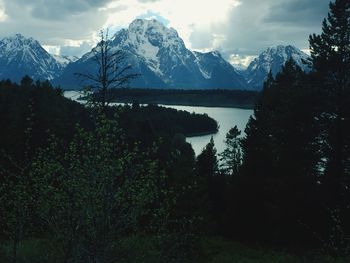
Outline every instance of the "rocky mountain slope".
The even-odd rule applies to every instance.
[[[203,53],[193,52],[187,49],[183,41],[179,36],[176,30],[167,27],[155,20],[151,20],[137,19],[131,23],[127,29],[123,29],[116,33],[110,43],[114,50],[121,49],[127,53],[127,59],[126,63],[132,65],[134,73],[139,73],[140,77],[134,80],[130,85],[131,87],[144,88],[163,88],[204,89],[215,88],[238,89],[245,88],[246,84],[244,77],[216,52]],[[68,65],[61,76],[55,82],[65,88],[78,88],[80,84],[74,73],[79,72],[87,72],[95,70],[92,51],[77,61]]]
[[[18,82],[24,75],[28,75],[36,80],[51,80],[57,77],[62,73],[64,66],[60,63],[39,44],[40,43],[32,38],[27,38],[20,34],[17,34],[13,36],[4,38],[0,40],[0,79],[9,79]]]
[[[305,71],[309,70],[308,66],[302,61],[308,60],[308,55],[303,52],[295,47],[290,45],[286,46],[279,45],[277,46],[271,47],[264,51],[256,58],[251,62],[245,73],[247,84],[250,88],[257,89],[261,89],[270,69],[274,76],[281,71],[282,67],[288,59],[293,58],[296,63]]]

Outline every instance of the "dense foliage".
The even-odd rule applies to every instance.
[[[140,106],[134,103],[131,107],[127,106],[123,108],[119,115],[120,119],[120,124],[127,132],[128,136],[138,139],[142,138],[151,141],[157,139],[157,137],[172,137],[177,134],[182,134],[187,137],[192,136],[196,136],[206,134],[211,134],[216,133],[218,129],[218,125],[216,121],[205,114],[199,115],[201,114],[190,113],[186,111],[180,111],[170,108],[160,107],[156,105]]]

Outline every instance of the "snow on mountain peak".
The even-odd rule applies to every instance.
[[[176,30],[172,28],[168,28],[158,21],[153,19],[152,20],[140,19],[136,19],[129,25],[128,29],[123,29],[115,34],[113,42],[116,44],[124,46],[128,46],[136,48],[141,45],[146,45],[161,48],[161,47],[178,46],[184,47],[184,43],[178,34]]]
[[[38,41],[30,37],[28,38],[20,34],[15,34],[15,35],[4,38],[0,40],[0,77],[5,77],[18,82],[24,75],[28,75],[35,79],[52,79],[62,72],[63,67],[42,47]]]
[[[30,37],[31,38],[27,38],[20,34],[15,34],[15,35],[3,38],[0,42],[0,52],[3,53],[12,53],[17,51],[21,49],[29,49],[33,48],[38,49],[42,48],[39,43],[39,42]]]
[[[183,61],[184,58],[178,56],[179,52],[185,54],[187,50],[183,41],[179,36],[176,30],[165,26],[157,20],[136,19],[129,25],[128,29],[123,29],[117,32],[114,37],[112,43],[116,48],[125,49],[142,59],[159,75],[163,75],[163,72],[161,68],[161,59],[162,53],[168,53],[170,59],[174,61]]]
[[[308,59],[308,55],[303,52],[297,48],[291,45],[284,46],[282,45],[275,46],[271,46],[264,51],[256,58],[251,62],[246,72],[247,78],[248,83],[252,86],[261,88],[266,77],[270,69],[274,75],[281,71],[282,67],[287,61],[287,60],[291,58],[305,71],[309,71],[308,66],[303,62]]]
[[[114,36],[110,43],[111,50],[123,50],[127,56],[125,63],[132,66],[135,73],[139,73],[140,77],[134,80],[130,85],[134,87],[159,88],[223,88],[244,88],[246,83],[243,76],[238,73],[228,62],[224,60],[218,51],[205,53],[193,52],[186,48],[184,42],[180,37],[175,29],[169,28],[156,20],[136,19],[127,28],[119,30]],[[77,85],[73,77],[73,73],[85,70],[92,65],[92,52],[86,54],[76,62],[68,65],[61,76],[57,81],[58,84],[69,86]]]

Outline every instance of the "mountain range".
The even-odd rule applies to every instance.
[[[135,19],[127,29],[122,29],[115,34],[109,43],[113,50],[123,50],[126,54],[126,64],[132,65],[133,72],[141,75],[130,83],[130,87],[143,88],[153,88],[210,89],[260,89],[269,71],[275,74],[279,72],[286,61],[291,57],[305,70],[309,70],[302,61],[309,57],[294,46],[282,46],[270,47],[253,60],[246,70],[237,69],[224,59],[218,51],[214,51],[205,53],[192,51],[187,48],[175,29],[166,27],[156,20]],[[75,74],[78,72],[83,73],[94,72],[97,66],[93,58],[93,51],[88,52],[80,58],[74,57],[66,57],[51,55],[34,38],[27,38],[17,33],[15,36],[3,38],[0,42],[0,79],[10,79],[17,82],[25,75],[29,75],[34,79],[42,80],[47,79],[52,81],[54,85],[59,85],[64,89],[80,89],[82,84]]]

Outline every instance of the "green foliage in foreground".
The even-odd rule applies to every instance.
[[[217,237],[203,237],[196,243],[197,255],[191,262],[206,263],[300,263],[308,262],[327,263],[345,263],[349,262],[350,258],[344,257],[339,257],[335,258],[316,250],[307,252],[302,255],[295,253],[264,247],[246,245],[230,241]],[[157,242],[157,237],[153,236],[135,236],[125,237],[119,241],[114,243],[108,252],[115,257],[111,262],[130,263],[146,263],[169,262],[161,258],[161,251]],[[62,262],[63,256],[61,252],[57,249],[57,245],[51,239],[31,239],[22,241],[19,247],[18,260],[19,263],[31,263]],[[7,262],[6,257],[10,249],[8,244],[3,243],[0,252],[3,262]]]
[[[65,262],[108,262],[111,256],[109,252],[122,237],[137,234],[155,234],[159,252],[158,257],[164,261],[179,260],[183,262],[192,257],[193,252],[192,245],[195,240],[201,218],[195,204],[198,185],[193,173],[195,159],[193,150],[181,133],[188,133],[194,130],[183,129],[189,122],[200,123],[196,128],[197,132],[210,126],[214,131],[218,127],[215,121],[204,115],[199,116],[185,112],[151,106],[145,108],[136,106],[130,107],[118,107],[106,111],[106,115],[95,109],[86,108],[65,98],[47,82],[34,82],[26,76],[20,85],[5,81],[0,81],[0,111],[3,117],[0,121],[4,126],[1,130],[0,147],[0,237],[6,244],[7,256],[13,263],[18,261],[23,240],[35,238],[49,238],[56,252],[50,256],[57,259],[63,257]],[[41,250],[44,256],[50,252],[51,247]],[[166,122],[173,125],[167,127],[162,125]],[[6,257],[2,254],[0,258],[0,262]],[[52,259],[47,262],[56,262]]]

